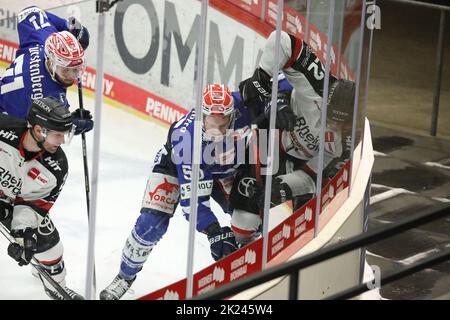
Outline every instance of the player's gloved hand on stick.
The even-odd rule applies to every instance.
[[[75,129],[75,135],[79,135],[79,134],[88,132],[93,129],[94,123],[93,119],[92,121],[92,116],[89,110],[83,109],[78,109],[72,112],[72,114],[73,122],[76,128]]]
[[[87,28],[82,25],[81,24],[75,17],[69,17],[67,23],[70,34],[71,33],[75,36],[81,45],[84,50],[86,50],[89,45],[90,34],[89,33]]]
[[[290,98],[288,93],[282,92],[278,92],[277,98],[276,113],[276,122],[275,124],[277,129],[289,131],[293,130],[296,123],[296,116],[293,111],[290,105]],[[264,112],[266,117],[266,119],[270,120],[271,100],[267,98]]]
[[[261,68],[257,68],[254,73],[251,77],[240,82],[239,87],[240,94],[245,108],[246,106],[249,110],[253,121],[257,115],[257,106],[259,103],[263,103],[266,99],[270,97],[271,88],[270,87],[270,81],[271,77]]]
[[[210,244],[211,254],[214,260],[217,261],[230,254],[238,249],[234,234],[229,226],[221,227],[218,223],[214,223],[205,229],[205,233],[207,234]]]
[[[8,255],[10,256],[19,263],[19,266],[28,265],[37,250],[37,236],[36,229],[30,228],[27,228],[19,230],[12,230],[11,235],[16,239],[17,243],[11,243],[8,247]]]
[[[4,201],[0,200],[0,221],[5,220],[10,217],[13,211],[13,207],[8,203]]]

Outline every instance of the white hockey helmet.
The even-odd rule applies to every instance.
[[[204,87],[203,95],[202,110],[204,115],[219,116],[225,116],[233,114],[235,110],[234,105],[234,100],[229,89],[226,85],[215,84],[211,84]]]
[[[230,91],[226,85],[216,84],[212,84],[204,87],[203,93],[202,112],[204,116],[203,121],[204,139],[209,140],[213,140],[223,137],[229,133],[230,126],[233,121],[235,110],[233,97]]]
[[[45,40],[45,54],[50,63],[49,70],[53,80],[59,82],[65,86],[69,86],[73,84],[74,80],[78,78],[84,70],[85,64],[84,54],[85,55],[84,50],[74,35],[67,31],[53,33]]]

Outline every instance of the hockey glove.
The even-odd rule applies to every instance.
[[[22,230],[12,230],[11,235],[16,239],[17,243],[11,243],[8,247],[8,255],[10,256],[19,263],[19,266],[28,265],[37,250],[37,236],[36,229],[26,228]]]
[[[83,109],[78,109],[72,112],[72,116],[73,122],[76,128],[75,129],[75,135],[78,135],[82,133],[85,133],[93,129],[94,123],[93,119],[92,121],[92,116],[89,110]]]
[[[270,207],[274,207],[286,202],[287,201],[292,199],[292,191],[288,184],[282,182],[281,178],[275,177],[272,182],[271,194]],[[258,192],[259,192],[258,199],[258,205],[261,210],[265,209],[264,208],[264,189],[259,187]]]
[[[292,131],[296,123],[296,116],[293,111],[290,105],[290,98],[288,93],[284,92],[279,92],[277,96],[276,124],[276,128],[281,130]],[[266,101],[264,114],[265,112],[266,119],[270,120],[271,99],[267,99]]]
[[[82,25],[81,24],[75,17],[69,17],[67,22],[69,31],[71,33],[75,36],[84,50],[86,50],[89,45],[90,34],[89,33],[87,28]]]
[[[228,255],[232,253],[238,249],[234,234],[231,229],[227,226],[221,228],[218,223],[213,223],[203,231],[207,234],[210,244],[211,254],[214,260],[217,261]]]
[[[343,139],[342,146],[343,150],[341,156],[332,160],[326,167],[323,172],[323,176],[326,178],[332,179],[351,157],[351,136],[345,136],[347,138]]]
[[[260,102],[262,104],[266,99],[270,97],[271,88],[270,87],[270,81],[271,77],[261,68],[257,68],[254,73],[252,77],[242,81],[239,85],[239,89],[242,100],[244,105],[249,109],[252,120],[256,119],[257,113],[257,106]]]
[[[8,203],[2,200],[0,200],[0,221],[8,219],[12,214],[13,211],[13,207]]]

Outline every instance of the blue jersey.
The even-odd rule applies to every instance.
[[[239,92],[232,92],[235,108],[235,115],[230,125],[230,133],[221,139],[212,140],[207,138],[204,131],[202,134],[202,147],[200,169],[198,187],[198,219],[197,230],[202,231],[217,219],[211,210],[209,201],[212,193],[214,180],[230,177],[234,175],[236,168],[246,160],[240,156],[245,152],[246,143],[251,134],[250,125],[250,116],[248,110],[241,103]],[[171,126],[169,133],[169,140],[172,160],[176,167],[180,191],[180,203],[185,215],[189,215],[189,210],[191,194],[191,182],[194,134],[195,116],[195,110],[193,109],[186,115]]]
[[[47,69],[45,63],[44,44],[48,36],[53,33],[68,30],[66,20],[60,18],[49,12],[44,11],[34,6],[24,9],[17,15],[18,23],[17,27],[19,36],[19,49],[17,50],[15,59],[6,71],[0,81],[0,111],[19,118],[25,119],[29,108],[33,100],[47,96],[52,96],[63,101],[67,108],[69,105],[66,98],[66,87],[54,81]]]

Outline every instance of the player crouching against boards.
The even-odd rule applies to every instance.
[[[73,300],[83,300],[82,296],[66,287],[65,279],[66,272],[63,259],[63,246],[60,240],[58,231],[54,226],[49,216],[49,211],[58,197],[64,185],[68,172],[68,165],[66,156],[60,145],[69,143],[75,131],[72,115],[60,100],[52,97],[46,97],[32,101],[26,121],[0,113],[0,221],[9,231],[16,241],[8,246],[8,255],[17,261],[20,266],[28,265],[34,256],[51,276],[67,293]],[[47,295],[52,299],[59,300],[64,298],[48,282],[39,275]]]

